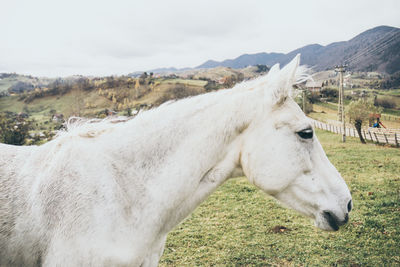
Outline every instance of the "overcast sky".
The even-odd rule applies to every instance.
[[[76,74],[95,75],[125,74],[136,71],[162,67],[194,67],[209,59],[220,60],[236,57],[244,53],[271,52],[287,52],[311,43],[326,45],[332,42],[348,40],[365,30],[381,25],[400,27],[400,0],[381,0],[377,1],[365,0],[338,0],[334,1],[310,0],[295,1],[281,0],[277,1],[257,0],[236,1],[230,0],[173,0],[142,0],[2,0],[0,4],[0,72],[13,72],[43,76],[64,76]]]

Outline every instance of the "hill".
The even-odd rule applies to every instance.
[[[0,95],[6,95],[10,92],[19,93],[25,91],[29,91],[34,89],[35,87],[47,85],[51,79],[43,78],[39,78],[26,75],[21,75],[13,73],[0,73]]]
[[[331,69],[336,65],[347,63],[349,70],[356,71],[374,71],[391,74],[400,71],[400,29],[387,26],[379,26],[364,32],[347,41],[337,42],[324,46],[317,44],[308,45],[285,54],[279,53],[268,53],[246,54],[240,56],[234,59],[229,59],[220,62],[209,60],[195,68],[210,68],[220,66],[235,68],[242,68],[250,65],[265,64],[270,66],[276,63],[283,65],[287,63],[298,53],[302,53],[302,64],[312,66],[314,70],[319,71]]]

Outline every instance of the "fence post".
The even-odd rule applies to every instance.
[[[373,139],[370,131],[368,131],[370,138],[371,141],[373,141]]]
[[[379,141],[375,132],[374,131],[374,135],[378,144],[379,144]]]
[[[397,139],[397,135],[395,132],[394,137],[395,135],[395,141],[396,147],[399,147],[399,143]]]
[[[364,137],[367,141],[367,137],[364,129],[363,128]]]
[[[387,137],[385,133],[383,133],[384,136],[387,144],[389,144],[388,141]]]

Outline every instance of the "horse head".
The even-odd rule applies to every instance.
[[[296,79],[296,71],[299,65],[299,54],[280,71],[278,64],[272,68],[266,79],[256,90],[260,96],[258,101],[262,102],[263,108],[258,117],[248,128],[244,134],[240,154],[240,162],[244,173],[252,183],[281,202],[303,214],[314,219],[317,227],[326,230],[338,230],[341,225],[347,223],[352,206],[352,199],[348,187],[335,167],[331,164],[315,134],[312,124],[292,98],[292,87]]]

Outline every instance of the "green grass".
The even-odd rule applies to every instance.
[[[400,116],[400,110],[397,110],[384,108],[383,111],[384,115],[385,114],[396,116]]]
[[[347,182],[352,193],[355,208],[351,213],[350,223],[338,232],[325,232],[314,227],[310,220],[289,209],[284,208],[273,199],[249,184],[245,178],[233,179],[227,182],[213,194],[185,221],[169,234],[164,254],[161,259],[160,266],[263,266],[269,265],[276,266],[400,266],[400,149],[371,145],[361,145],[357,139],[349,138],[346,144],[341,144],[339,135],[317,130],[317,134],[328,156]],[[285,226],[290,230],[274,234],[274,226]]]
[[[25,105],[23,101],[18,101],[19,96],[14,95],[14,96],[1,97],[0,100],[0,111],[9,111],[17,113],[22,112]]]
[[[167,80],[163,80],[162,83],[166,83],[173,84],[180,83],[180,84],[196,86],[203,87],[207,84],[207,81],[202,80],[198,80],[182,79],[165,79]]]
[[[7,91],[16,81],[11,80],[13,79],[8,78],[4,78],[0,80],[0,93],[4,91]]]
[[[324,106],[322,107],[328,108],[332,110],[336,110],[337,112],[337,108],[338,110],[337,104],[332,103],[328,102],[318,102],[317,105]]]
[[[358,89],[353,89],[350,91],[357,91],[362,92],[360,91],[365,91],[370,93],[375,92],[379,95],[395,96],[399,97],[400,95],[400,89],[392,89],[388,90],[384,89],[379,89],[361,88],[356,88]]]
[[[380,95],[381,94],[391,96],[393,96],[400,97],[400,89],[392,89],[390,90],[382,90],[378,91]]]

